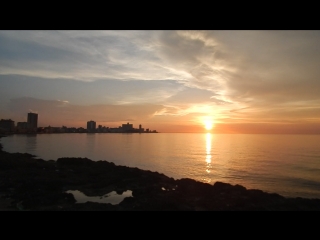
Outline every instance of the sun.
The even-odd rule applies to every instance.
[[[213,127],[213,120],[208,120],[208,119],[204,121],[205,129],[207,130],[211,130]]]

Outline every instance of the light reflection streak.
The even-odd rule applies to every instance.
[[[206,172],[209,173],[211,172],[211,167],[212,169],[211,162],[211,157],[212,159],[211,152],[211,133],[207,133],[206,136],[206,160],[205,158],[206,164]],[[209,177],[208,179],[204,179],[208,182],[212,181],[210,179]]]

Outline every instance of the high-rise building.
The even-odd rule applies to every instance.
[[[30,113],[32,112],[28,113],[28,117],[27,121],[28,129],[29,130],[33,132],[36,132],[37,131],[38,115],[39,114],[34,113]]]
[[[91,120],[92,121],[88,121],[87,124],[87,132],[95,132],[96,130],[96,122]]]

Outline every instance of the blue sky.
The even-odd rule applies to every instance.
[[[216,131],[235,132],[250,132],[250,126],[257,126],[254,131],[266,129],[297,129],[301,132],[319,128],[320,116],[320,31],[266,31],[231,31],[227,30],[211,31],[128,31],[51,31],[17,31],[1,30],[0,35],[0,118],[10,118],[16,122],[25,121],[28,112],[33,111],[39,113],[39,126],[68,126],[85,127],[88,120],[95,120],[98,124],[113,127],[129,121],[137,127],[140,123],[144,126],[164,132],[169,131],[186,132],[203,131],[204,121],[213,121]]]

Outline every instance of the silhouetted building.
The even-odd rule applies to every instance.
[[[10,119],[1,119],[0,122],[0,131],[3,132],[14,132],[14,121]]]
[[[28,123],[26,122],[18,122],[17,125],[16,129],[16,133],[27,133],[28,129]]]
[[[122,130],[125,132],[129,132],[133,131],[133,124],[132,124],[126,123],[128,124],[122,124]]]
[[[18,122],[17,124],[17,128],[22,130],[23,128],[23,130],[28,128],[28,123],[26,122]]]
[[[79,133],[84,133],[89,132],[87,130],[81,127],[77,128],[76,132]]]
[[[92,121],[88,121],[87,124],[87,132],[95,132],[96,130],[96,122],[91,120]]]
[[[139,130],[137,130],[141,133],[145,132],[144,131],[144,127],[143,129],[141,123],[139,126]]]
[[[27,122],[29,132],[30,131],[35,132],[37,131],[38,115],[39,114],[33,113],[28,113],[28,117]]]

